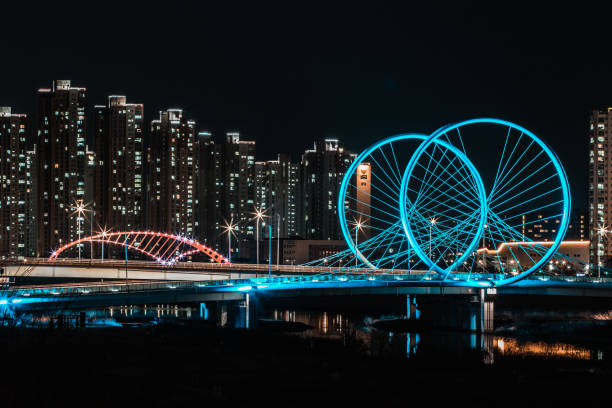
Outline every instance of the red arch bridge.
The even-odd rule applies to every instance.
[[[167,265],[173,264],[186,257],[199,253],[205,254],[210,258],[211,262],[222,263],[230,263],[228,259],[223,255],[209,247],[193,239],[183,236],[165,233],[149,231],[131,231],[127,232],[103,232],[99,234],[86,237],[68,243],[53,251],[48,261],[54,261],[65,251],[73,247],[86,243],[92,244],[95,243],[105,244],[111,246],[119,246],[144,254],[162,264]]]

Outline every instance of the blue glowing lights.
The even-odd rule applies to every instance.
[[[504,285],[519,281],[546,265],[556,253],[568,229],[571,200],[566,174],[557,156],[546,144],[530,131],[516,124],[499,119],[481,118],[444,126],[429,135],[403,134],[383,139],[363,151],[352,163],[345,174],[338,196],[338,211],[342,233],[354,258],[353,265],[377,273],[371,269],[401,270],[404,275],[417,267],[436,273],[446,280],[452,274],[454,279],[471,280],[486,274],[497,276],[486,284]],[[531,228],[538,222],[551,222],[552,242],[537,242]],[[482,177],[477,168],[487,170]]]

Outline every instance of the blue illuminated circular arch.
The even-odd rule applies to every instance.
[[[474,124],[498,124],[516,130],[529,137],[546,155],[554,167],[560,185],[562,200],[562,217],[553,242],[539,260],[526,270],[515,276],[506,277],[491,282],[496,285],[504,285],[513,283],[525,278],[545,265],[552,257],[559,248],[568,228],[571,203],[571,199],[567,177],[558,157],[546,144],[530,131],[520,126],[508,121],[490,118],[480,118],[468,120],[440,128],[423,141],[411,158],[405,170],[402,180],[400,196],[400,214],[403,226],[409,241],[419,257],[437,272],[441,272],[437,266],[425,253],[418,244],[409,222],[407,208],[407,199],[408,183],[420,157],[432,143],[439,143],[442,136],[453,130],[458,130],[464,126]],[[480,236],[475,236],[467,251],[462,255],[463,261],[454,263],[459,266],[477,247]],[[482,204],[482,208],[485,213],[485,219],[481,221],[482,228],[478,229],[484,235],[484,224],[489,211],[487,197]],[[473,165],[466,156],[466,164]],[[450,273],[449,269],[443,272]]]
[[[381,140],[361,152],[348,168],[343,178],[338,196],[338,212],[342,234],[353,255],[370,268],[377,268],[357,248],[349,230],[346,218],[345,205],[345,200],[349,183],[352,177],[356,172],[357,168],[371,153],[385,145],[398,141],[405,140],[420,140],[426,142],[431,137],[423,134],[413,134],[411,133],[392,136]],[[478,188],[478,195],[480,206],[480,214],[478,227],[476,235],[476,244],[481,234],[486,218],[486,197],[483,183],[477,170],[464,153],[454,146],[442,140],[434,140],[433,142],[452,152],[469,169],[470,174]],[[452,264],[448,268],[442,269],[436,266],[431,268],[440,274],[448,274],[450,270],[465,259],[461,257]],[[411,242],[419,257],[430,266],[429,259],[418,246]],[[467,248],[464,253],[468,253]]]
[[[484,230],[487,212],[487,201],[484,185],[479,173],[474,165],[461,150],[450,144],[431,135],[425,139],[413,154],[404,172],[400,188],[399,207],[401,222],[410,244],[420,259],[432,270],[446,277],[453,270],[458,266],[463,264],[470,255],[476,248]],[[433,143],[439,144],[451,151],[460,158],[463,163],[469,170],[474,184],[477,190],[478,201],[480,205],[478,213],[477,226],[475,232],[471,233],[472,236],[467,245],[462,251],[458,251],[457,255],[451,264],[442,268],[425,253],[414,234],[413,230],[409,226],[410,222],[407,207],[408,185],[413,171],[419,158],[425,150],[425,149]],[[444,127],[435,132],[441,131],[449,127]]]

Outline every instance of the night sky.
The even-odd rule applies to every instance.
[[[182,107],[198,124],[198,130],[210,130],[219,137],[227,130],[240,130],[244,138],[257,140],[258,160],[273,159],[277,152],[301,153],[316,139],[331,136],[340,138],[351,150],[359,151],[381,137],[408,131],[430,132],[444,124],[473,117],[492,116],[514,121],[534,131],[556,150],[566,168],[572,185],[575,207],[585,208],[587,160],[587,121],[589,109],[612,105],[612,88],[609,41],[612,18],[608,10],[582,4],[576,8],[518,6],[508,1],[509,7],[459,4],[413,5],[408,2],[347,3],[317,7],[311,3],[219,2],[165,2],[162,8],[154,2],[134,5],[130,2],[86,1],[69,5],[45,4],[2,5],[0,25],[3,81],[0,105],[13,106],[16,112],[34,113],[36,88],[51,86],[52,79],[71,79],[74,85],[87,86],[89,106],[106,103],[108,94],[126,94],[130,102],[145,103],[147,124],[161,108]]]

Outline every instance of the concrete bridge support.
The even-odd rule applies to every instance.
[[[482,288],[477,294],[463,295],[444,295],[406,296],[406,317],[412,319],[419,319],[428,323],[432,328],[469,331],[475,333],[488,333],[493,331],[494,305],[494,293],[486,293],[488,289]]]

